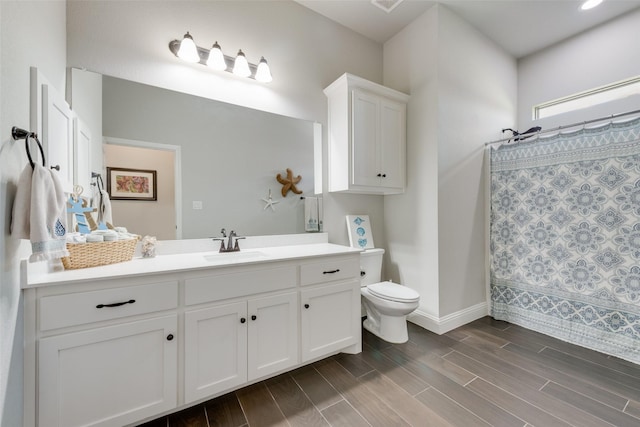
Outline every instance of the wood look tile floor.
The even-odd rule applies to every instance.
[[[580,427],[603,426],[640,426],[640,366],[632,363],[563,342],[514,325],[486,317],[440,336],[409,323],[409,342],[399,345],[389,344],[363,330],[363,353],[356,355],[340,354],[268,380],[244,388],[174,414],[146,423],[145,427],[183,427],[342,426],[349,427],[374,426],[483,426],[526,427],[571,426]]]

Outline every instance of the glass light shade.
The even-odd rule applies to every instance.
[[[184,37],[180,44],[180,47],[177,53],[178,57],[186,61],[196,63],[200,61],[200,57],[196,46],[191,35],[187,32]]]
[[[251,73],[248,63],[244,54],[240,49],[235,59],[233,70],[233,74],[243,77],[250,77]]]
[[[587,0],[582,4],[581,9],[584,10],[588,10],[593,8],[597,6],[602,3],[603,0]]]
[[[255,79],[260,82],[267,83],[272,81],[272,76],[268,65],[266,60],[262,57],[257,67]]]
[[[219,45],[216,41],[210,51],[208,59],[206,65],[214,69],[219,71],[223,71],[227,69],[227,65],[223,54]]]

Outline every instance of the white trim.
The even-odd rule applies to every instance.
[[[408,320],[430,331],[440,335],[450,331],[473,321],[488,315],[488,305],[486,301],[453,313],[440,318],[424,312],[419,309],[408,315]]]
[[[104,136],[103,141],[104,144],[117,145],[168,151],[174,151],[174,181],[176,226],[176,240],[182,239],[182,199],[181,146],[177,145],[165,144],[145,141],[117,138]]]

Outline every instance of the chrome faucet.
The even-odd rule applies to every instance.
[[[227,235],[225,228],[221,229],[222,238],[213,238],[213,241],[221,241],[219,252],[222,253],[231,252],[235,252],[240,251],[238,240],[246,238],[244,237],[238,237],[234,230],[230,231],[229,235]],[[225,247],[224,239],[228,237],[227,246]],[[234,242],[234,237],[235,239],[235,245]]]

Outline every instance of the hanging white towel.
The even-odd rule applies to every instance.
[[[14,200],[12,211],[11,236],[17,239],[29,239],[30,229],[31,186],[32,182],[32,174],[33,170],[28,163],[21,173],[18,180],[16,194]]]
[[[28,238],[32,245],[32,254],[29,262],[61,258],[70,255],[66,249],[66,197],[61,183],[56,174],[51,170],[39,165],[33,167],[26,165],[19,179],[17,192],[13,207],[12,228],[12,235],[17,238]]]
[[[103,223],[113,225],[112,213],[112,209],[110,200],[108,192],[97,182],[96,185],[96,189],[94,189],[93,195],[90,201],[90,206],[95,208],[97,213],[97,224]]]
[[[315,232],[319,231],[318,206],[318,197],[305,197],[304,208],[305,227],[305,231],[310,232]]]

